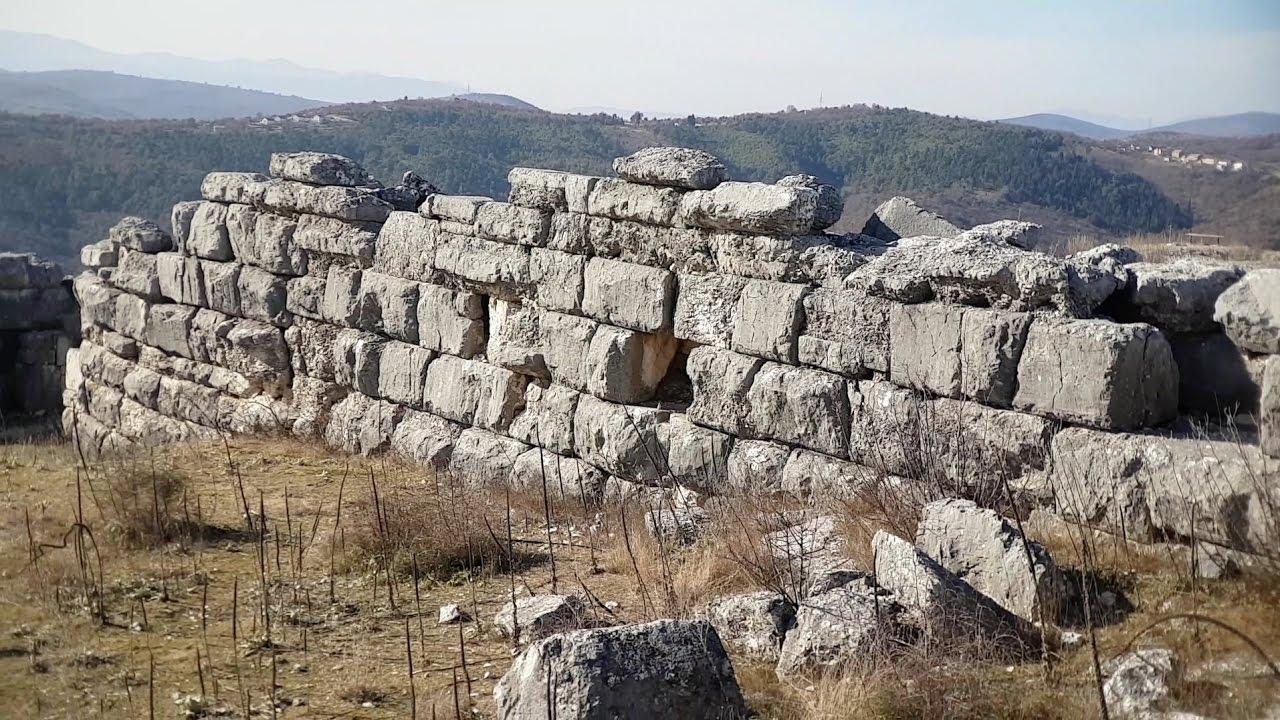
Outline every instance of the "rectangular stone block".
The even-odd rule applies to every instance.
[[[228,205],[215,202],[203,202],[197,209],[192,218],[190,232],[186,248],[189,253],[201,258],[218,261],[229,261],[234,257],[227,228]]]
[[[345,327],[356,327],[359,321],[361,312],[360,299],[361,271],[332,265],[328,272],[325,285],[325,291],[321,308],[321,315],[326,322]]]
[[[479,196],[468,196],[437,194],[428,195],[419,211],[427,217],[469,225],[475,222],[477,211],[482,204],[493,201],[491,197]]]
[[[220,171],[207,174],[201,183],[201,194],[204,200],[225,203],[249,203],[256,190],[254,186],[269,179],[264,175],[251,172],[231,172]]]
[[[759,496],[775,493],[782,489],[781,479],[792,450],[789,446],[769,441],[740,439],[735,441],[730,451],[726,473],[727,485],[730,491],[734,493]]]
[[[679,274],[677,278],[677,289],[673,319],[674,334],[677,338],[725,349],[730,347],[734,329],[734,314],[747,279],[731,275],[711,274]]]
[[[746,434],[747,404],[748,393],[756,376],[765,363],[761,359],[710,347],[699,347],[689,353],[686,368],[693,387],[694,400],[687,410],[687,417],[695,423],[736,435]]]
[[[164,416],[194,423],[208,427],[219,427],[219,394],[216,390],[172,377],[161,377],[159,384],[159,390],[156,410]]]
[[[544,340],[540,326],[540,311],[530,304],[519,303],[496,299],[490,299],[488,321],[489,329],[486,354],[487,362],[512,371],[540,379],[545,382],[550,378],[543,358]]]
[[[241,265],[236,263],[199,260],[199,274],[207,307],[229,315],[241,315],[240,287],[239,283]]]
[[[300,276],[307,273],[307,257],[304,249],[297,245],[294,238],[299,222],[295,219],[268,212],[256,213],[252,213],[252,223],[242,234],[232,234],[231,239],[234,253],[241,262],[258,267],[278,275]]]
[[[193,218],[201,203],[200,201],[180,201],[173,206],[171,212],[171,231],[175,250],[180,254],[186,255],[190,254],[187,248],[189,240],[191,226]]]
[[[123,391],[126,396],[147,407],[154,409],[159,409],[159,398],[162,375],[154,370],[143,367],[136,367],[124,378]]]
[[[156,256],[138,251],[130,251],[123,256],[111,276],[111,281],[117,288],[154,302],[162,299]]]
[[[728,489],[728,474],[729,456],[735,440],[733,436],[696,425],[680,414],[673,414],[667,423],[660,426],[659,436],[666,451],[666,462],[670,476],[680,485],[708,495],[723,495]]]
[[[452,450],[449,466],[451,472],[468,484],[478,487],[502,488],[507,485],[511,471],[520,455],[531,448],[519,441],[479,428],[468,428],[460,434]]]
[[[119,257],[119,250],[115,243],[108,239],[104,239],[95,243],[84,246],[81,250],[79,255],[81,264],[88,269],[95,269],[103,267],[113,267],[117,265]]]
[[[161,295],[169,300],[195,306],[206,306],[205,289],[198,259],[173,252],[166,252],[155,255]]]
[[[145,332],[149,303],[141,297],[123,292],[116,296],[116,303],[113,329],[128,337],[141,342],[146,342]]]
[[[817,207],[817,191],[812,188],[729,181],[722,183],[713,189],[687,192],[680,201],[679,217],[684,226],[767,234],[800,235],[809,233],[813,226]]]
[[[515,489],[540,493],[545,483],[548,496],[559,501],[592,506],[598,503],[608,475],[603,471],[575,458],[567,457],[549,450],[535,447],[527,450],[517,457],[509,476],[510,485]]]
[[[821,371],[766,362],[755,375],[746,396],[748,412],[745,423],[750,437],[780,441],[840,457],[848,456],[850,411],[847,382],[839,376]]]
[[[295,318],[302,317],[314,320],[323,320],[322,310],[326,284],[326,279],[308,276],[290,278],[286,283],[286,308]]]
[[[294,374],[311,376],[323,382],[333,382],[335,378],[335,362],[337,358],[334,351],[341,328],[327,323],[299,320],[284,333]]]
[[[584,288],[584,275],[588,258],[582,255],[578,255],[542,248],[532,248],[530,255],[531,280],[535,288],[535,300],[539,306],[551,310],[574,313],[580,312]]]
[[[324,441],[330,446],[346,452],[372,455],[389,450],[394,432],[406,412],[405,407],[392,403],[373,399],[360,393],[350,393],[330,409],[328,423],[323,432]]]
[[[600,325],[589,319],[553,312],[545,312],[540,315],[540,329],[544,340],[541,348],[543,359],[553,382],[586,392],[589,373],[586,361],[593,336]]]
[[[458,424],[428,413],[411,410],[406,410],[403,418],[395,428],[390,444],[392,452],[429,468],[437,470],[444,470],[448,468],[455,443],[465,428]]]
[[[287,279],[256,267],[245,265],[240,270],[237,285],[239,291],[241,315],[248,318],[270,323],[279,327],[287,327],[292,323],[293,319],[287,308]]]
[[[531,295],[531,277],[529,247],[454,235],[442,235],[436,249],[435,267],[486,294],[506,299],[520,299]]]
[[[369,222],[354,222],[319,216],[303,214],[298,217],[293,239],[297,247],[309,251],[352,258],[358,267],[365,268],[372,266],[381,225]]]
[[[897,385],[925,390],[937,395],[960,398],[962,373],[961,368],[962,327],[964,307],[941,303],[926,303],[915,305],[893,304],[890,313],[890,378]]]
[[[424,285],[419,286],[419,298],[417,310],[419,344],[428,349],[468,359],[485,349],[486,340],[484,297],[467,291],[458,291],[436,285]]]
[[[598,397],[621,403],[638,403],[652,399],[678,349],[678,343],[670,333],[650,334],[602,324],[593,334],[584,363],[587,392]]]
[[[962,369],[961,392],[963,396],[985,404],[1001,407],[1010,407],[1017,388],[1017,368],[1025,346],[1026,337],[1032,322],[1031,314],[978,308],[965,308],[962,326],[961,365]]]
[[[481,427],[497,431],[504,431],[522,406],[527,377],[484,363],[442,355],[429,365],[424,402],[427,411],[465,425]]]
[[[663,226],[673,226],[681,201],[682,192],[669,188],[638,184],[615,178],[599,178],[588,196],[587,212],[591,215],[619,220],[628,220]]]
[[[665,453],[659,434],[659,427],[669,419],[670,413],[663,410],[610,403],[585,394],[580,397],[574,419],[574,448],[579,458],[618,477],[651,485],[661,484],[665,475]]]
[[[166,303],[153,305],[148,310],[144,342],[167,352],[189,358],[193,356],[189,338],[190,330],[197,308],[183,305]]]
[[[722,273],[783,282],[813,283],[825,287],[840,288],[844,278],[867,261],[868,256],[857,241],[849,242],[838,236],[819,234],[788,236],[746,234],[741,232],[703,231],[710,233],[709,244],[715,270]]]
[[[1078,320],[1039,318],[1031,325],[1018,368],[1018,388],[1013,404],[1016,408],[1055,419],[1109,429],[1128,429],[1154,426],[1173,419],[1178,407],[1178,373],[1169,344],[1158,330],[1146,324],[1119,324],[1104,320]]]
[[[391,205],[377,197],[371,189],[337,186],[314,186],[292,181],[271,179],[251,186],[252,204],[258,207],[283,212],[287,214],[311,214],[351,221],[384,222],[394,209]]]
[[[803,299],[809,288],[804,285],[757,280],[751,280],[744,286],[735,310],[731,346],[737,352],[793,364],[797,362],[797,342],[804,320]]]
[[[516,167],[507,174],[510,190],[509,201],[514,204],[547,210],[586,213],[589,195],[599,178],[558,171]]]
[[[379,397],[380,364],[382,353],[389,341],[374,334],[354,329],[344,329],[337,334],[332,348],[334,379],[336,383],[372,397]]]
[[[545,245],[550,227],[551,213],[536,209],[502,202],[486,202],[478,208],[474,224],[476,235],[484,239],[537,247]]]
[[[81,316],[83,321],[114,329],[116,324],[115,318],[116,298],[122,293],[108,285],[94,275],[87,273],[82,273],[73,280],[73,291],[81,309]]]
[[[433,352],[417,346],[395,341],[391,341],[382,348],[379,364],[377,394],[381,398],[414,408],[421,408],[425,392],[428,367],[435,356]]]
[[[803,449],[797,448],[789,454],[781,475],[781,490],[793,496],[802,498],[815,497],[855,500],[875,483],[886,478],[883,473],[850,461]]]
[[[440,234],[438,223],[413,212],[394,212],[378,233],[372,268],[380,272],[397,277],[431,283],[436,276],[435,269],[436,249]]]
[[[535,383],[529,383],[525,389],[524,407],[513,420],[507,434],[530,445],[547,448],[554,452],[565,455],[573,454],[573,421],[580,395],[579,391],[560,385],[553,384],[543,387]]]
[[[596,218],[590,219],[586,229],[588,254],[685,273],[708,273],[716,270],[711,244],[712,234],[702,230],[681,228],[663,227],[636,222]]]
[[[553,215],[546,248],[573,254],[591,254],[590,236],[592,223],[597,219],[585,214],[574,212],[558,212]]]
[[[584,276],[583,312],[599,321],[644,332],[654,332],[671,329],[675,289],[675,276],[666,270],[599,258],[592,258],[587,265]]]
[[[363,329],[409,343],[417,343],[419,339],[418,320],[419,291],[420,285],[416,282],[369,270],[362,273],[360,284],[360,317],[359,326]]]

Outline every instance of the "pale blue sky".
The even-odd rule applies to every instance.
[[[1196,2],[1100,1],[890,2],[815,0],[455,0],[364,4],[349,0],[111,0],[44,0],[2,3],[0,27],[62,36],[116,52],[162,51],[208,59],[283,58],[305,65],[340,70],[365,70],[471,84],[475,88],[513,94],[550,109],[596,106],[713,114],[810,106],[868,102],[983,118],[1061,111],[1134,126],[1251,110],[1280,111],[1280,0]]]

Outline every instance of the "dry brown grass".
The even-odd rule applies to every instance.
[[[1066,239],[1060,246],[1050,249],[1055,254],[1064,256],[1090,249],[1106,242],[1112,242],[1130,247],[1140,252],[1146,262],[1167,262],[1182,258],[1195,258],[1240,263],[1250,267],[1280,267],[1280,252],[1232,242],[1229,237],[1221,240],[1192,237],[1182,232],[1169,231],[1162,233],[1143,233],[1108,241],[1087,235],[1076,235]]]

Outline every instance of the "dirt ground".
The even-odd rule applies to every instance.
[[[292,440],[238,438],[227,444],[164,448],[122,463],[84,463],[68,445],[56,442],[0,446],[0,718],[252,717],[357,718],[492,716],[492,689],[510,663],[514,646],[493,630],[493,616],[513,593],[552,591],[552,543],[556,590],[582,596],[595,623],[626,622],[693,613],[706,600],[755,583],[716,537],[658,559],[643,527],[622,527],[618,509],[583,509],[577,496],[552,490],[549,508],[525,496],[512,502],[511,544],[521,558],[509,572],[493,562],[474,572],[444,563],[419,573],[418,584],[403,566],[383,564],[368,548],[377,532],[399,533],[417,506],[401,504],[407,491],[439,492],[431,473],[386,459],[349,457]],[[1183,704],[1216,717],[1258,717],[1280,706],[1280,684],[1258,652],[1280,656],[1280,584],[1249,578],[1210,582],[1191,580],[1176,554],[1099,542],[1099,567],[1122,610],[1099,620],[1099,656],[1103,661],[1135,642],[1171,645],[1185,656],[1195,691]],[[1097,717],[1092,654],[1083,648],[1062,653],[1047,682],[1042,665],[880,668],[852,676],[782,684],[767,666],[733,657],[749,702],[760,717]],[[501,553],[508,525],[502,522],[477,534],[466,556]],[[1072,545],[1058,529],[1037,530],[1063,566],[1078,567]],[[506,502],[490,494],[466,514],[502,519]],[[472,619],[462,624],[437,624],[439,607],[456,602]],[[145,536],[161,511],[173,532],[168,540]],[[1198,613],[1243,631],[1247,640],[1185,613]],[[444,518],[424,511],[419,530]],[[372,502],[375,483],[386,501],[390,509]]]

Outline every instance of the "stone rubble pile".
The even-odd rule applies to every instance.
[[[1149,265],[1119,247],[1063,259],[1024,249],[1037,227],[1009,220],[964,231],[897,197],[879,209],[863,235],[826,232],[839,215],[839,192],[808,175],[770,183],[729,181],[723,164],[701,151],[657,147],[617,160],[615,178],[527,168],[511,170],[509,202],[436,193],[416,176],[384,189],[351,160],[312,152],[273,155],[269,173],[213,172],[202,183],[203,199],[174,206],[171,233],[132,218],[83,253],[88,271],[75,280],[85,338],[68,375],[66,425],[89,451],[279,428],[358,453],[394,452],[477,483],[540,484],[542,474],[593,497],[626,485],[686,486],[706,497],[743,490],[848,493],[886,476],[1007,477],[1028,493],[1058,500],[1060,511],[1139,537],[1182,533],[1194,521],[1198,536],[1228,547],[1255,551],[1268,531],[1248,515],[1259,490],[1243,485],[1245,470],[1265,476],[1275,468],[1278,372],[1186,380],[1226,355],[1245,368],[1278,349],[1273,277],[1234,269]],[[1208,405],[1258,413],[1262,445],[1246,441],[1228,461],[1203,463],[1223,447],[1169,430],[1179,414],[1203,413]],[[683,529],[697,517],[673,512],[653,522]],[[1186,465],[1177,481],[1154,471],[1168,461]],[[1186,486],[1200,515],[1186,518]]]
[[[8,437],[36,432],[55,432],[60,410],[67,352],[78,340],[78,310],[62,271],[56,264],[42,260],[32,254],[0,253],[0,436]]]

